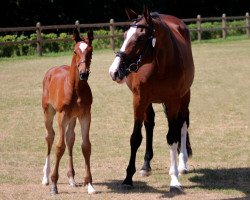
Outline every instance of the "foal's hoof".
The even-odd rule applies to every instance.
[[[181,186],[170,186],[170,193],[183,194],[184,194],[184,191]]]
[[[151,170],[146,170],[142,169],[141,171],[140,169],[140,173],[142,177],[146,177],[151,175],[152,174]]]
[[[57,186],[52,186],[50,192],[51,195],[55,195],[59,193],[58,192]]]
[[[44,177],[43,176],[42,185],[48,186],[46,185],[49,185],[49,179]]]
[[[69,186],[74,187],[76,187],[76,183],[74,179],[73,178],[69,178]]]
[[[95,190],[91,183],[88,183],[87,186],[88,194],[93,194],[97,192]]]

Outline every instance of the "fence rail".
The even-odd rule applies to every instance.
[[[33,27],[18,27],[4,28],[0,28],[0,32],[25,32],[29,31],[33,32],[36,31],[37,35],[37,39],[35,40],[16,41],[12,42],[0,42],[0,46],[12,45],[29,44],[37,44],[37,51],[38,55],[42,56],[42,47],[43,43],[48,43],[60,41],[63,42],[72,41],[68,38],[60,39],[45,39],[47,40],[42,39],[42,32],[45,30],[52,30],[71,29],[76,28],[79,30],[82,28],[109,28],[110,32],[109,35],[98,35],[94,37],[97,39],[105,39],[110,38],[110,45],[113,50],[115,49],[115,44],[114,39],[122,35],[115,34],[115,28],[120,27],[126,26],[130,24],[130,22],[115,22],[112,18],[109,23],[82,24],[78,21],[75,22],[75,24],[63,25],[54,25],[42,26],[39,22]],[[250,38],[250,20],[249,13],[246,13],[245,16],[226,16],[226,14],[223,14],[222,17],[207,17],[203,18],[199,15],[195,18],[181,19],[186,23],[196,23],[198,28],[192,29],[188,29],[192,32],[197,32],[197,40],[200,41],[202,40],[202,32],[207,31],[215,31],[222,30],[222,36],[225,40],[227,36],[227,31],[231,29],[246,29],[246,35]],[[222,27],[208,28],[202,28],[202,22],[213,22],[216,21],[222,21]],[[228,20],[245,20],[245,26],[231,27],[226,26]]]

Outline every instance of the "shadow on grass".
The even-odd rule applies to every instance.
[[[112,180],[108,181],[99,183],[95,183],[95,185],[99,185],[103,186],[103,185],[107,187],[107,188],[111,190],[110,193],[126,194],[135,193],[157,193],[162,195],[161,197],[167,198],[171,198],[180,195],[185,195],[185,192],[176,191],[172,192],[166,191],[166,188],[161,188],[157,189],[150,186],[145,182],[139,181],[134,181],[133,184],[135,186],[131,187],[125,187],[121,185],[123,181],[119,180]]]
[[[107,187],[112,191],[109,192],[114,193],[128,194],[131,193],[156,193],[160,194],[162,198],[172,198],[178,195],[185,195],[185,190],[189,189],[193,189],[197,188],[205,190],[232,190],[239,191],[245,194],[245,197],[239,198],[229,199],[232,200],[241,200],[250,199],[250,168],[234,168],[230,169],[203,169],[193,170],[189,172],[190,176],[189,181],[196,184],[191,186],[187,186],[187,185],[183,187],[184,191],[183,193],[171,192],[167,191],[166,188],[154,188],[150,186],[145,182],[138,181],[134,181],[134,187],[130,188],[131,189],[121,187],[122,180],[111,180],[104,182],[94,184],[98,185],[103,185]]]
[[[190,181],[196,184],[196,185],[189,187],[185,187],[188,188],[199,188],[207,190],[232,190],[239,191],[245,194],[247,196],[244,198],[237,198],[240,199],[250,199],[250,168],[234,168],[228,169],[224,168],[214,169],[210,169],[204,168],[206,169],[202,169],[194,170],[189,172],[191,175],[193,172],[194,176],[189,177],[189,181]]]

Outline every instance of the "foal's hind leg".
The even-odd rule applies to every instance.
[[[151,173],[151,169],[150,162],[153,157],[153,145],[152,147],[153,139],[153,131],[155,123],[154,122],[155,114],[153,109],[152,104],[150,104],[145,112],[144,117],[144,124],[146,131],[146,150],[144,158],[144,163],[140,172],[142,176],[149,176]]]
[[[65,142],[65,134],[66,128],[68,124],[68,119],[64,112],[60,112],[62,113],[58,113],[58,131],[59,129],[58,141],[56,147],[56,157],[54,169],[52,174],[51,177],[52,184],[51,189],[51,194],[54,195],[58,193],[57,187],[57,183],[59,176],[58,169],[59,171],[59,164],[62,157],[64,153],[66,147]]]
[[[87,185],[88,193],[88,194],[92,194],[95,193],[95,190],[92,185],[92,177],[90,167],[90,162],[91,148],[91,144],[89,138],[89,132],[91,120],[91,116],[90,109],[88,113],[87,111],[79,120],[81,126],[82,138],[82,151],[85,161],[85,166],[86,174],[84,180],[84,185]]]
[[[75,118],[71,120],[68,126],[68,128],[66,134],[66,146],[67,144],[69,158],[68,163],[68,170],[67,175],[69,179],[69,185],[75,188],[76,184],[74,179],[75,173],[73,165],[73,148],[75,140],[75,134],[74,130],[76,123],[76,118]]]
[[[188,172],[187,163],[188,157],[192,155],[192,151],[191,146],[189,140],[188,132],[189,120],[189,110],[188,108],[190,100],[190,91],[182,98],[180,110],[178,116],[178,125],[180,130],[181,128],[181,142],[178,146],[179,158],[179,162],[178,169],[180,174],[184,174]]]
[[[48,106],[44,111],[44,120],[47,133],[47,134],[45,138],[47,145],[47,154],[45,164],[43,170],[44,175],[43,177],[42,184],[44,185],[48,185],[49,183],[50,164],[50,154],[54,139],[55,133],[53,129],[53,121],[55,113],[55,110],[50,106]]]

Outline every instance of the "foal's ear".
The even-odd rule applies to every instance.
[[[138,14],[134,11],[131,9],[126,7],[125,10],[125,11],[127,15],[129,20],[131,21],[138,18]]]
[[[152,18],[150,14],[150,12],[148,8],[149,7],[145,5],[144,8],[143,14],[145,19],[148,24],[151,24],[152,22]]]
[[[87,37],[90,45],[91,45],[94,38],[93,31],[92,29],[87,32]]]
[[[81,38],[80,35],[80,34],[77,28],[76,27],[73,31],[73,36],[72,37],[75,41],[76,43],[83,40]]]

